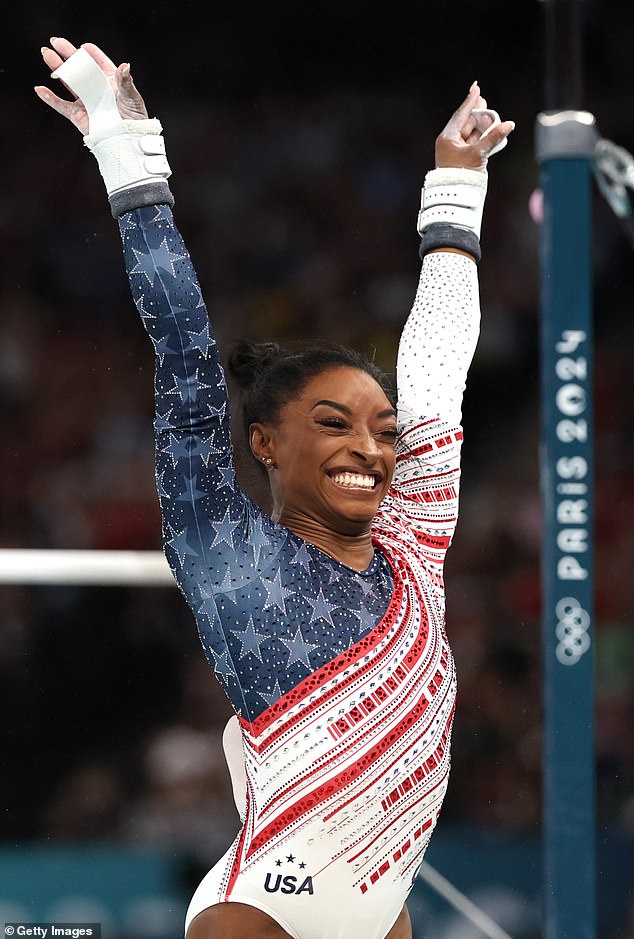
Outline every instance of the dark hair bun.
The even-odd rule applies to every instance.
[[[283,354],[284,350],[275,342],[256,343],[246,340],[241,340],[233,346],[228,358],[228,369],[238,386],[244,389],[250,388],[253,384],[257,375],[274,359]]]

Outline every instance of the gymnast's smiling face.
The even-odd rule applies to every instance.
[[[269,476],[274,503],[273,518],[293,530],[312,524],[338,534],[354,536],[368,531],[374,516],[389,487],[394,470],[397,433],[395,410],[381,387],[373,377],[362,370],[346,366],[335,366],[326,368],[307,382],[297,396],[282,407],[275,423],[251,425],[251,440],[254,453],[270,467]]]

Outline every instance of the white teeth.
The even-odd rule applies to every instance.
[[[348,487],[353,488],[373,489],[375,485],[375,477],[361,474],[346,473],[335,474],[332,478],[337,484]]]

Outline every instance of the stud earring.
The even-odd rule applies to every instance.
[[[269,465],[272,463],[272,458],[268,457],[262,457],[262,461],[266,464]]]

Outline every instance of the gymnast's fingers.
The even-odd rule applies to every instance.
[[[45,86],[35,86],[35,92],[40,99],[55,111],[72,122],[82,130],[82,123],[81,119],[85,112],[82,104],[78,100],[72,101],[68,101],[60,98]],[[87,128],[83,132],[87,132]]]
[[[442,131],[441,136],[447,138],[456,138],[462,135],[463,130],[470,118],[472,110],[475,108],[480,97],[480,91],[478,83],[474,82],[471,86],[467,96],[451,117]]]
[[[113,75],[118,67],[115,64],[100,48],[93,43],[87,42],[82,44],[82,48],[89,53],[106,75]]]

